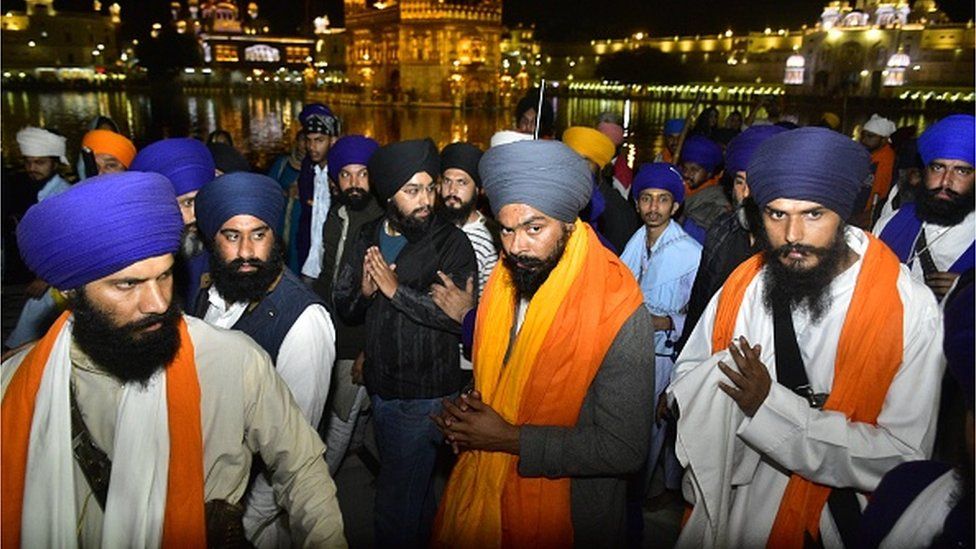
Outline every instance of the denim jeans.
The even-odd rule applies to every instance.
[[[441,412],[441,399],[402,399],[385,400],[373,394],[372,401],[375,434],[380,461],[380,470],[376,482],[375,523],[375,547],[427,547],[437,503],[433,491],[433,474],[440,444],[444,439],[429,416]]]

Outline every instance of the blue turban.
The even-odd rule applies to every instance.
[[[722,164],[723,158],[723,154],[721,146],[717,143],[703,136],[695,134],[690,136],[685,140],[680,152],[679,163],[692,162],[701,166],[711,174],[714,174],[718,167]]]
[[[675,166],[669,163],[660,162],[656,163],[645,163],[640,166],[632,182],[631,192],[635,200],[639,199],[641,192],[647,189],[660,189],[670,192],[675,202],[680,203],[684,201],[685,187],[682,175]]]
[[[974,158],[974,147],[974,128],[976,128],[976,117],[966,114],[959,114],[945,117],[927,129],[918,139],[918,151],[926,165],[937,159],[956,160],[963,161],[971,165],[976,165]]]
[[[870,172],[871,162],[866,148],[848,137],[826,128],[806,127],[783,132],[764,141],[753,155],[747,167],[748,179],[751,192],[760,208],[772,201],[781,198],[816,202],[837,213],[844,220],[849,218],[858,195]]]
[[[950,295],[945,306],[944,317],[944,342],[943,346],[949,372],[962,387],[968,410],[972,411],[974,407],[974,369],[976,369],[976,353],[974,353],[974,304],[974,287],[971,270],[968,274],[962,274],[959,284]]]
[[[263,221],[273,230],[279,227],[285,206],[285,199],[280,187],[276,181],[264,175],[247,172],[235,172],[218,177],[203,187],[197,195],[195,203],[196,223],[204,237],[212,240],[226,221],[237,215],[251,215]]]
[[[373,139],[360,135],[348,135],[339,139],[332,145],[327,154],[327,168],[330,179],[338,184],[340,170],[349,164],[360,164],[365,166],[375,151],[379,148],[379,144]]]
[[[215,177],[215,166],[213,157],[207,147],[202,142],[189,138],[172,138],[155,142],[138,152],[129,169],[135,171],[154,172],[167,177],[170,181],[177,197],[199,189]]]
[[[559,141],[534,140],[518,142],[491,148],[483,155],[479,165],[479,171],[483,186],[493,212],[497,215],[501,208],[509,204],[525,204],[563,222],[572,223],[577,217],[579,212],[589,203],[594,185],[587,161],[572,149]]]
[[[139,261],[175,252],[179,249],[183,223],[172,185],[165,177],[154,173],[129,171],[91,177],[60,194],[49,198],[31,207],[17,226],[17,240],[24,262],[38,277],[60,290],[74,289],[117,272]]]
[[[332,112],[328,107],[320,103],[312,103],[304,107],[299,115],[299,121],[306,133],[321,133],[330,136],[338,136],[341,130],[340,121]]]
[[[682,132],[685,125],[685,118],[673,118],[665,121],[664,127],[664,135],[677,135]]]
[[[774,125],[752,126],[736,136],[728,143],[725,153],[725,172],[733,176],[740,171],[745,171],[751,157],[762,142],[773,136],[788,130],[782,126]]]

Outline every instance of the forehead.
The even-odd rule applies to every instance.
[[[471,179],[471,176],[465,171],[461,169],[457,168],[449,168],[443,171],[443,175],[445,178],[454,179]]]
[[[944,166],[953,168],[958,167],[973,169],[973,165],[969,163],[962,160],[948,159],[936,158],[931,161],[930,164],[939,164]]]
[[[673,200],[673,196],[671,192],[663,189],[657,188],[648,188],[650,189],[645,189],[640,192],[639,197],[643,197],[646,196],[654,198],[665,196]]]
[[[340,173],[343,172],[347,172],[351,174],[354,173],[358,173],[363,171],[367,169],[367,166],[362,164],[347,164],[340,169]]]
[[[306,133],[306,139],[314,141],[320,141],[328,139],[329,137],[327,134],[315,132],[315,133]]]
[[[111,161],[120,162],[117,158],[112,155],[108,153],[96,153],[95,156],[96,158],[107,162],[107,161]]]
[[[681,167],[696,170],[705,170],[704,166],[694,161],[689,160],[681,162]]]
[[[223,224],[220,229],[221,231],[228,230],[243,232],[252,231],[267,228],[267,224],[262,220],[254,216],[245,214],[241,214],[232,217]]]
[[[769,209],[787,213],[797,213],[820,209],[830,210],[819,203],[811,201],[801,200],[782,198],[778,198],[767,203],[765,207]]]
[[[535,208],[526,204],[513,203],[503,206],[499,211],[497,215],[498,222],[504,227],[513,228],[524,223],[534,220],[546,223],[557,222],[557,220]]]

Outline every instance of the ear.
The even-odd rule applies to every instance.
[[[670,215],[670,217],[673,217],[681,206],[680,202],[673,201],[671,210]]]

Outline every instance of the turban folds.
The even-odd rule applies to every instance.
[[[573,222],[580,211],[589,203],[594,185],[591,173],[584,159],[577,153],[561,142],[542,140],[532,140],[489,149],[478,164],[483,187],[496,217],[501,208],[509,204],[525,204],[563,222]]]
[[[566,129],[562,136],[562,141],[568,146],[582,156],[595,164],[601,169],[611,161],[616,150],[610,138],[594,128],[577,126]]]
[[[159,174],[129,171],[92,177],[62,193],[48,198],[30,208],[17,227],[18,244],[25,263],[38,277],[61,290],[74,289],[119,271],[141,260],[175,252],[179,249],[183,222],[172,187],[167,179]]]
[[[330,179],[338,184],[340,171],[346,166],[352,164],[367,165],[371,157],[379,147],[378,143],[373,139],[360,135],[347,135],[337,140],[329,149],[327,155],[327,168]]]
[[[890,137],[897,129],[895,124],[890,120],[873,113],[871,117],[863,126],[863,130],[870,132],[885,138]]]
[[[338,136],[341,130],[340,121],[332,112],[328,107],[320,103],[312,103],[304,107],[299,115],[299,121],[306,133],[319,133],[331,136]]]
[[[440,169],[442,173],[448,169],[460,169],[469,175],[479,188],[482,184],[478,169],[479,162],[483,154],[479,148],[469,143],[457,142],[446,146],[441,152],[441,164]]]
[[[66,156],[66,138],[40,128],[34,127],[27,127],[20,130],[16,135],[16,140],[23,156],[30,157],[57,157],[61,163],[68,163]]]
[[[128,169],[136,155],[136,148],[130,140],[121,134],[108,130],[96,129],[90,131],[85,134],[82,140],[82,146],[86,147],[96,154],[110,154]]]
[[[747,129],[732,139],[726,147],[725,156],[725,171],[733,176],[740,171],[745,171],[751,157],[762,142],[773,136],[789,130],[783,127],[775,125],[768,125],[764,126],[754,126]]]
[[[533,135],[512,130],[501,130],[492,135],[490,142],[490,147],[494,147],[511,143],[533,139]]]
[[[723,161],[723,154],[721,146],[717,143],[701,135],[696,134],[687,137],[682,146],[680,153],[680,163],[692,162],[701,166],[706,169],[709,173],[714,174]]]
[[[783,198],[815,202],[837,213],[844,220],[848,219],[853,209],[856,199],[870,172],[870,156],[864,147],[844,135],[825,128],[807,127],[781,133],[768,139],[760,145],[753,155],[747,167],[750,190],[759,206],[763,207],[773,200]]]
[[[147,146],[138,153],[130,166],[131,170],[157,173],[169,178],[177,197],[199,189],[208,182],[214,179],[215,169],[213,158],[206,146],[200,141],[189,138],[171,138],[158,141]]]
[[[664,125],[664,135],[679,135],[683,130],[685,123],[685,119],[681,118],[673,118],[667,120]]]
[[[937,159],[956,160],[962,161],[975,166],[974,157],[974,129],[976,129],[976,119],[971,115],[958,114],[945,117],[930,127],[918,138],[918,151],[926,165]]]
[[[439,174],[440,164],[440,158],[435,144],[430,138],[404,141],[386,145],[380,148],[370,158],[368,165],[371,186],[375,189],[382,203],[389,200],[417,173],[424,172],[436,179]]]
[[[685,187],[682,175],[675,166],[669,163],[660,162],[656,163],[645,163],[640,166],[632,182],[631,192],[635,200],[639,199],[641,192],[648,189],[660,189],[670,192],[675,202],[680,203],[684,201]]]
[[[196,223],[202,234],[208,239],[212,239],[227,221],[236,215],[251,215],[263,221],[273,230],[279,227],[285,206],[285,198],[278,183],[265,175],[247,172],[236,172],[220,176],[205,185],[196,196],[195,205]]]
[[[250,171],[251,168],[249,163],[242,153],[231,145],[220,142],[215,142],[207,145],[206,146],[212,157],[214,162],[215,168],[223,173],[245,172]]]

